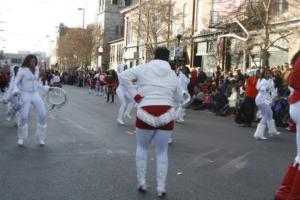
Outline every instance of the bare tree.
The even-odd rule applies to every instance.
[[[97,50],[100,45],[102,38],[102,34],[101,29],[98,25],[89,25],[86,29],[78,28],[69,28],[64,36],[59,39],[57,49],[57,53],[60,59],[60,63],[66,68],[70,69],[71,67],[75,70],[80,67],[86,68],[91,65],[91,61]]]
[[[157,47],[162,44],[169,46],[171,44],[176,42],[176,36],[172,31],[174,25],[182,26],[182,12],[175,9],[176,2],[171,0],[149,0],[147,1],[141,1],[139,11],[134,14],[131,19],[132,21],[132,26],[134,34],[137,36],[137,40],[140,40],[142,44],[146,46],[146,60],[149,60],[153,58],[154,52]],[[186,35],[190,35],[191,29],[190,28],[181,32],[184,40]]]
[[[251,54],[252,50],[257,49],[259,50],[259,62],[262,67],[269,66],[268,62],[270,55],[269,48],[276,48],[288,52],[288,47],[282,44],[288,44],[291,36],[299,31],[299,26],[286,26],[290,25],[289,21],[296,17],[300,17],[299,13],[292,10],[297,7],[299,8],[300,0],[241,0],[242,4],[236,9],[232,10],[232,13],[228,13],[219,19],[225,24],[225,32],[243,32],[238,27],[233,25],[231,19],[235,17],[240,20],[243,25],[247,28],[250,34],[250,38],[241,45],[249,55],[253,57]],[[224,3],[224,1],[220,0],[214,4]]]

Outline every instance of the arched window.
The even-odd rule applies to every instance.
[[[186,30],[188,28],[189,24],[189,13],[188,15],[189,11],[188,5],[186,2],[183,7],[183,29]]]

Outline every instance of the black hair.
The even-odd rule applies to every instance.
[[[182,72],[185,70],[186,73],[183,74],[188,77],[189,77],[190,71],[190,69],[188,67],[184,66],[182,68]]]
[[[156,47],[154,58],[157,59],[166,61],[170,61],[169,60],[170,51],[165,47],[158,47],[157,49]]]
[[[271,74],[271,70],[268,68],[264,68],[261,74],[261,79],[260,77],[261,81],[264,77],[265,79],[265,75],[268,70]]]
[[[15,76],[16,76],[19,69],[19,66],[14,66],[13,71]]]
[[[292,66],[296,61],[297,59],[300,55],[300,50],[298,50],[298,51],[293,57],[291,61]]]
[[[26,56],[23,62],[22,67],[29,67],[29,66],[31,59],[35,59],[36,63],[37,64],[38,64],[38,60],[36,56],[31,54],[30,54]]]

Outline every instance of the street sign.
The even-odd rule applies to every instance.
[[[179,59],[179,58],[183,58],[183,50],[184,52],[183,46],[176,46],[175,51],[175,57]]]

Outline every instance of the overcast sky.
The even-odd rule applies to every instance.
[[[64,23],[70,27],[77,27],[82,26],[82,12],[77,9],[83,6],[86,10],[85,24],[94,22],[97,8],[97,0],[0,0],[0,22],[3,21],[7,23],[0,23],[0,30],[2,29],[5,31],[0,31],[0,50],[4,47],[4,51],[13,53],[14,52],[26,50],[31,51],[43,51],[48,52],[50,48],[51,40],[55,40],[59,23]],[[49,34],[50,38],[45,37]],[[7,41],[3,41],[4,38]]]

